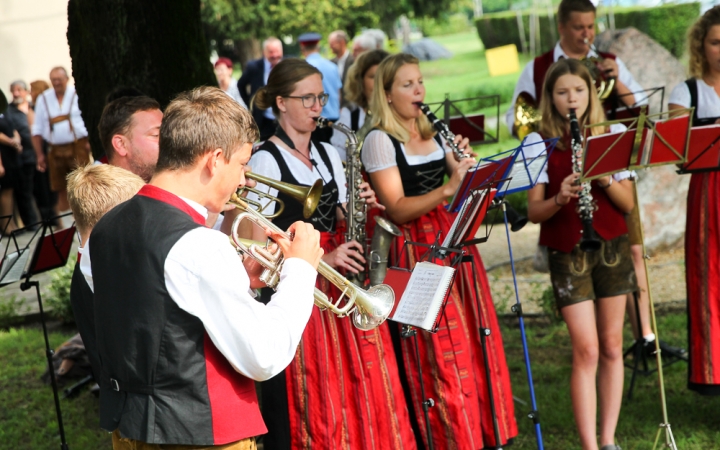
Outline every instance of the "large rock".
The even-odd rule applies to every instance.
[[[663,166],[638,172],[638,191],[645,234],[646,245],[651,249],[660,248],[673,245],[685,237],[686,201],[690,176],[676,175],[676,166]],[[665,92],[662,110],[666,112],[669,94],[675,86],[686,79],[686,71],[682,64],[668,51],[648,36],[634,28],[613,31],[606,31],[598,36],[595,42],[598,49],[616,54],[625,64],[637,82],[645,88],[665,86]],[[660,98],[650,101],[651,112],[659,112]]]
[[[443,46],[430,38],[424,38],[416,42],[403,46],[403,52],[411,54],[422,61],[431,61],[439,59],[447,59],[453,56],[451,52]]]

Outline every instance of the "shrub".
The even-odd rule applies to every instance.
[[[417,20],[417,24],[424,36],[440,36],[465,32],[469,29],[471,25],[466,14],[462,13],[458,13],[438,18],[424,18]]]
[[[54,270],[51,274],[51,280],[48,289],[51,292],[46,297],[46,302],[50,309],[49,314],[56,318],[64,323],[74,323],[74,318],[70,298],[70,289],[72,276],[76,262],[76,255],[72,255],[68,260],[66,266]]]
[[[700,3],[685,3],[666,5],[649,8],[636,7],[624,8],[615,8],[613,12],[616,29],[633,27],[646,34],[663,46],[678,58],[682,56],[685,48],[685,38],[687,30],[700,14]],[[520,51],[522,47],[520,32],[517,23],[517,13],[512,10],[500,13],[487,14],[480,18],[475,20],[475,25],[485,48],[493,48],[504,45],[515,44]],[[544,12],[539,14],[540,30],[540,42],[538,54],[552,48],[556,42],[552,31],[556,29],[555,18],[551,21]],[[526,11],[520,14],[526,30],[526,40],[529,40],[529,26],[530,12]],[[606,11],[600,10],[598,15],[603,16]]]
[[[19,298],[14,293],[10,298],[4,299],[6,298],[0,299],[0,329],[9,327],[22,321],[21,314],[29,309],[25,303],[25,299]]]

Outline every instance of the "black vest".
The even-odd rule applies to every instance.
[[[100,365],[96,342],[94,312],[93,293],[83,275],[80,269],[80,260],[76,264],[72,275],[70,296],[73,313],[77,327],[81,337],[91,365],[93,376],[98,381],[100,374]]]
[[[698,96],[697,79],[693,78],[688,79],[684,82],[688,87],[690,93],[691,101],[690,107],[694,107],[695,109],[693,116],[693,121],[692,126],[698,126],[711,125],[715,123],[718,118],[717,117],[703,118],[698,118]]]
[[[201,226],[186,212],[164,201],[142,195],[147,186],[138,195],[111,210],[98,222],[91,235],[90,250],[95,291],[95,326],[101,369],[100,426],[109,431],[118,429],[124,437],[158,444],[216,445],[235,441],[266,432],[264,426],[257,428],[258,411],[253,382],[233,370],[208,337],[201,320],[183,310],[171,298],[165,283],[164,267],[168,253],[185,234]],[[218,382],[223,393],[218,400]]]
[[[282,214],[273,219],[273,223],[285,231],[293,223],[299,220],[311,223],[320,232],[334,232],[337,218],[336,208],[338,204],[338,188],[335,180],[331,179],[324,184],[320,202],[315,212],[309,219],[305,219],[302,213],[303,205],[291,197],[283,193],[278,193],[278,198],[283,201],[285,206]],[[279,166],[281,177],[280,181],[301,186],[308,186],[299,183],[290,170],[277,146],[272,141],[265,141],[255,152],[266,151],[271,154]],[[331,175],[334,173],[330,159],[323,144],[316,142],[311,143],[317,150]]]
[[[446,172],[446,161],[444,157],[440,159],[417,165],[409,165],[403,152],[399,141],[389,134],[388,135],[394,146],[396,153],[396,159],[397,165],[401,178],[405,197],[419,196],[425,194],[443,185],[444,179]],[[436,134],[435,139],[442,149],[442,141]]]

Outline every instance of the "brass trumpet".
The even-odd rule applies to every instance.
[[[392,310],[395,299],[393,289],[386,285],[375,286],[366,291],[353,284],[325,262],[321,261],[318,267],[318,273],[343,292],[338,299],[334,301],[316,287],[314,294],[315,304],[322,309],[327,309],[340,317],[351,315],[355,327],[364,330],[372,330],[384,322]],[[265,268],[259,279],[273,289],[277,286],[284,261],[284,256],[279,247],[271,251],[267,244],[241,239],[238,235],[238,226],[242,220],[248,220],[263,228],[269,228],[286,238],[292,239],[287,233],[280,229],[267,218],[252,208],[236,194],[232,195],[230,202],[242,211],[234,220],[232,226],[231,238],[239,251],[257,260]]]
[[[323,187],[321,178],[319,179],[311,186],[299,186],[279,181],[257,174],[250,172],[246,172],[244,177],[269,186],[292,197],[303,205],[303,216],[307,219],[314,213],[319,203]],[[246,199],[244,201],[254,207],[256,211],[262,214],[267,205],[273,202],[277,203],[275,213],[264,216],[268,218],[275,218],[282,214],[284,210],[284,202],[277,198],[259,190],[247,187],[242,187],[238,193],[238,198],[244,192],[252,192],[258,196],[258,201],[254,200],[250,201]],[[268,202],[264,207],[260,199],[267,199]]]

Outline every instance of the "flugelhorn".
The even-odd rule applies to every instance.
[[[245,177],[259,183],[267,185],[295,199],[303,205],[303,216],[307,219],[314,213],[319,203],[323,187],[321,178],[319,179],[311,186],[300,186],[275,180],[261,175],[250,172],[246,172]],[[247,203],[255,207],[255,210],[262,214],[265,209],[270,203],[275,202],[277,205],[274,213],[266,216],[268,218],[277,218],[284,210],[284,202],[278,198],[254,188],[242,187],[238,196],[245,192],[251,192],[258,196],[258,200],[243,200]],[[261,199],[266,199],[269,201],[266,205],[262,205]]]
[[[514,107],[514,125],[515,133],[521,142],[527,135],[533,132],[537,132],[542,118],[538,105],[529,93],[525,92],[521,92],[516,99]]]
[[[364,330],[372,330],[384,322],[392,310],[395,300],[393,289],[385,284],[372,287],[367,291],[355,285],[326,263],[321,261],[318,267],[318,273],[324,277],[332,284],[339,288],[342,293],[338,299],[334,301],[321,291],[316,288],[314,294],[315,304],[322,309],[327,309],[340,317],[351,315],[355,327]],[[286,232],[280,229],[267,218],[253,209],[241,198],[234,193],[229,201],[242,211],[234,220],[232,226],[231,237],[239,251],[253,258],[265,268],[260,278],[268,287],[275,288],[278,284],[284,260],[284,256],[279,247],[271,251],[267,244],[262,246],[242,239],[238,236],[238,226],[242,220],[248,220],[264,229],[268,228],[288,239],[292,239]]]
[[[600,56],[590,57],[586,56],[586,57],[579,59],[588,69],[592,78],[596,84],[598,96],[599,100],[606,100],[610,95],[614,89],[616,81],[615,77],[608,77],[605,72],[601,71],[598,64],[604,60]],[[590,43],[589,39],[585,38],[584,43],[589,46],[587,47],[598,55],[600,54],[595,47],[594,44]]]

